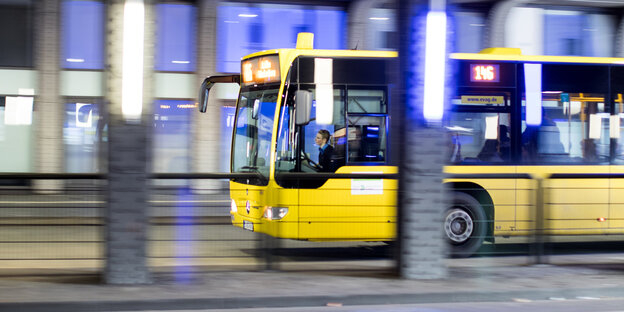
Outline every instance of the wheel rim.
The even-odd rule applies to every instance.
[[[461,209],[453,209],[448,212],[445,221],[444,226],[446,234],[449,239],[455,243],[462,243],[468,240],[472,233],[474,228],[474,224],[472,219],[470,215],[465,211]]]

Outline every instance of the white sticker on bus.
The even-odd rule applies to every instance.
[[[351,195],[378,195],[383,194],[383,179],[351,179]],[[352,172],[356,173],[381,174],[383,172]]]

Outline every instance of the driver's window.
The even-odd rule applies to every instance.
[[[317,124],[316,119],[316,94],[313,85],[308,88],[302,87],[302,89],[311,91],[313,94],[313,104],[310,123],[302,127],[301,138],[302,165],[300,169],[304,172],[333,172],[339,167],[344,165],[345,151],[336,140],[336,133],[345,128],[344,97],[344,89],[339,87],[335,86],[333,91],[334,97],[333,120],[331,124]],[[319,144],[327,144],[322,146]]]
[[[333,121],[328,125],[321,125],[316,122],[315,90],[314,85],[299,85],[300,89],[312,92],[313,104],[311,112],[311,121],[298,131],[295,122],[294,94],[298,86],[292,85],[287,94],[287,99],[279,114],[279,120],[276,155],[276,172],[332,172],[345,163],[345,137],[340,138],[340,133],[345,133],[344,88],[335,86],[333,90],[334,98]],[[321,157],[320,147],[315,140],[320,130],[327,130],[330,136],[328,141],[329,146],[324,148],[325,157]],[[323,166],[320,162],[321,158],[325,162],[329,159],[332,164]]]
[[[282,106],[279,117],[279,120],[276,155],[276,172],[291,172],[295,170],[297,156],[295,152],[295,130],[294,107],[292,97],[291,95],[290,98],[286,101],[286,105]]]

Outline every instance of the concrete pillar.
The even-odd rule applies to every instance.
[[[484,37],[486,47],[505,47],[505,34],[507,18],[510,12],[514,7],[531,2],[530,0],[506,0],[497,2],[491,10],[490,10],[486,24],[486,33]]]
[[[46,173],[64,172],[64,147],[63,140],[64,106],[61,100],[60,91],[60,0],[45,1],[41,0],[35,2],[35,30],[34,34],[35,42],[34,50],[35,56],[35,67],[38,74],[37,79],[38,87],[36,91],[37,95],[34,102],[34,116],[33,121],[36,126],[36,148],[35,167],[37,172]],[[53,192],[63,187],[63,182],[59,180],[35,180],[33,186],[37,192]]]
[[[152,146],[151,142],[153,123],[152,110],[153,100],[152,96],[153,90],[152,86],[155,19],[154,0],[145,0],[145,25],[142,115],[138,121],[127,121],[122,114],[122,69],[124,0],[110,0],[109,4],[107,26],[107,59],[108,63],[106,100],[109,106],[109,140],[106,227],[106,265],[104,277],[106,284],[142,284],[150,282],[146,250],[148,223],[149,176],[151,170],[151,162]]]
[[[370,9],[374,7],[380,0],[356,0],[352,1],[348,9],[348,40],[347,49],[353,49],[356,47],[360,50],[364,50],[368,48],[367,41],[367,26],[369,22],[368,17],[369,17]]]
[[[399,0],[398,11],[399,46],[398,87],[393,94],[393,122],[399,122],[399,127],[393,127],[394,134],[393,149],[400,152],[398,163],[399,168],[398,229],[397,237],[398,253],[398,270],[401,277],[408,279],[437,279],[446,277],[447,269],[444,261],[447,247],[443,235],[443,214],[446,207],[444,188],[442,183],[445,149],[441,147],[440,138],[445,136],[440,124],[432,124],[423,119],[423,111],[426,14],[429,8],[430,1],[422,0]]]
[[[350,49],[367,50],[375,50],[379,49],[375,42],[375,34],[376,30],[371,27],[371,23],[375,23],[368,19],[373,16],[373,9],[385,8],[389,9],[394,7],[395,1],[393,0],[358,0],[356,1],[352,1],[348,9],[348,43],[347,48]],[[384,30],[389,32],[395,30],[392,28]],[[391,42],[395,41],[395,37],[389,38]]]
[[[615,57],[624,57],[624,17],[621,17],[616,31],[615,46]]]
[[[204,173],[209,172],[219,172],[220,146],[221,102],[217,100],[214,90],[210,96],[206,113],[202,114],[195,110],[192,114],[192,121],[191,166],[192,172]],[[196,85],[199,93],[199,88],[204,79],[208,76],[216,74],[216,42],[217,8],[219,1],[215,0],[199,0],[198,5],[197,42],[197,81]],[[215,193],[220,192],[221,182],[213,180],[192,180],[192,187],[196,193]]]

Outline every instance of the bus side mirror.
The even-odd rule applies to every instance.
[[[258,115],[260,108],[260,100],[255,98],[252,111],[252,119],[256,120],[258,119]]]
[[[309,123],[311,118],[312,98],[312,92],[303,90],[299,90],[295,93],[296,125],[305,125]]]
[[[240,86],[240,75],[236,74],[230,75],[220,75],[210,76],[205,79],[202,84],[199,91],[198,102],[198,108],[201,113],[205,113],[207,109],[208,103],[208,98],[210,90],[216,83],[238,83]]]
[[[209,82],[207,78],[202,84],[200,88],[200,90],[198,98],[198,106],[199,110],[201,113],[205,113],[207,109],[209,92],[211,90],[207,86]]]

